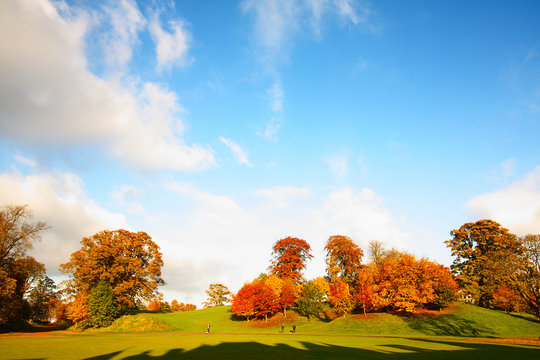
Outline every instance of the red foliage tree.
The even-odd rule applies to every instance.
[[[256,286],[251,283],[246,283],[238,292],[234,297],[232,303],[231,310],[234,314],[238,316],[245,317],[248,322],[252,316],[256,315],[256,310],[255,305],[253,300],[256,290]]]
[[[354,307],[354,300],[350,293],[349,286],[345,281],[337,280],[330,284],[330,293],[328,299],[330,303],[333,307],[333,310],[337,316],[343,316],[349,313]]]
[[[371,311],[373,307],[372,301],[373,291],[373,278],[372,274],[370,270],[364,267],[364,270],[358,273],[358,277],[355,289],[356,293],[355,295],[358,306],[362,308],[365,316],[367,311]]]
[[[309,244],[304,240],[298,238],[288,237],[276,242],[273,248],[272,255],[274,259],[269,267],[271,274],[276,275],[281,278],[289,278],[298,283],[300,282],[302,278],[301,271],[305,268],[307,260],[313,257],[310,252],[311,248]]]
[[[289,279],[284,279],[279,301],[285,317],[287,316],[286,310],[295,304],[296,300],[298,296],[298,289],[296,285],[293,280]]]

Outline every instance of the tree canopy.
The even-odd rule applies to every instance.
[[[363,251],[350,237],[341,235],[334,235],[329,238],[324,248],[327,254],[326,259],[327,269],[327,273],[330,279],[334,279],[338,278],[350,285],[354,285],[357,281],[358,273],[361,267],[361,262],[363,255]]]
[[[283,279],[288,277],[298,283],[300,282],[302,278],[301,271],[305,268],[307,260],[313,257],[310,252],[312,247],[304,240],[292,237],[287,237],[276,242],[272,249],[273,260],[269,268],[271,274],[275,275]]]
[[[130,232],[122,229],[114,231],[102,231],[88,238],[83,238],[81,242],[82,248],[71,255],[70,261],[60,266],[61,271],[70,275],[66,289],[70,294],[86,293],[103,281],[110,285],[116,297],[120,309],[136,308],[138,302],[151,300],[157,296],[157,287],[165,283],[161,277],[162,256],[158,245],[154,243],[149,235],[144,232]]]

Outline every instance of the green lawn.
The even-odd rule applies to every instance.
[[[369,359],[492,359],[532,359],[540,357],[540,347],[534,346],[475,343],[455,339],[375,337],[294,335],[182,335],[178,334],[154,335],[116,335],[29,337],[0,337],[0,359],[151,359],[278,359],[350,359],[354,358]]]
[[[142,314],[126,316],[118,320],[109,328],[82,332],[64,331],[28,334],[0,334],[0,359],[236,359],[240,358],[281,360],[286,359],[350,359],[354,358],[371,359],[505,359],[531,359],[540,358],[540,342],[534,340],[540,335],[540,323],[534,319],[457,303],[453,308],[438,315],[404,316],[385,314],[356,315],[327,322],[316,320],[309,321],[292,313],[285,319],[276,316],[268,322],[235,321],[228,307],[215,308],[183,313]],[[211,335],[204,335],[207,323],[211,323]],[[292,335],[289,331],[293,323],[297,325],[297,333]],[[505,338],[528,338],[529,340],[514,341]],[[279,333],[281,326],[285,321],[286,332]]]

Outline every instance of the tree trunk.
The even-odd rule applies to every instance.
[[[363,305],[363,311],[365,317],[366,315],[366,311],[365,302]]]

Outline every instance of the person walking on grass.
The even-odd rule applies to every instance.
[[[282,324],[281,327],[281,333],[285,332],[284,331],[284,324]]]
[[[296,325],[294,324],[293,323],[291,333],[295,333],[296,331]]]
[[[206,334],[209,334],[210,332],[210,324],[207,325],[207,330]]]

